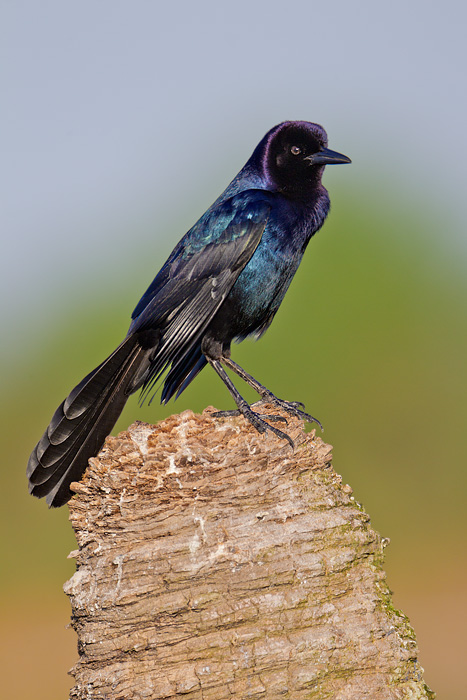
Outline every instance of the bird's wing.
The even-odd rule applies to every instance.
[[[149,372],[144,382],[146,392],[165,369],[199,340],[204,331],[259,244],[271,211],[271,202],[266,193],[259,192],[252,197],[252,192],[240,194],[208,211],[180,242],[135,309],[129,333],[151,328],[160,330],[160,341],[154,354]]]

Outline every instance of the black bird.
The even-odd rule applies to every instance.
[[[289,121],[272,128],[261,141],[246,164],[221,195],[180,241],[135,308],[127,336],[114,352],[74,388],[55,413],[45,433],[31,454],[27,469],[30,493],[45,498],[49,506],[59,507],[71,499],[70,483],[80,479],[91,457],[96,455],[116,422],[130,394],[141,388],[143,399],[150,393],[158,379],[167,371],[160,401],[166,403],[173,395],[179,396],[206,364],[210,364],[226,385],[238,409],[217,414],[242,413],[260,433],[270,431],[293,444],[288,435],[264,420],[240,395],[225,370],[224,365],[244,380],[266,401],[308,421],[319,422],[303,411],[304,405],[278,399],[230,358],[231,340],[240,341],[251,335],[259,338],[269,326],[299,265],[308,242],[323,224],[330,206],[328,194],[321,181],[325,164],[351,163],[350,159],[327,148],[327,134],[320,125],[302,121]]]

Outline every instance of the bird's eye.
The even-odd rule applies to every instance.
[[[302,152],[300,147],[296,146],[292,146],[290,150],[293,155],[298,155]]]

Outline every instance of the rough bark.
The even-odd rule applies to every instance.
[[[116,437],[110,437],[98,457],[92,460],[82,482],[73,486],[77,493],[70,503],[70,518],[78,540],[77,571],[64,588],[71,600],[80,659],[72,671],[76,683],[71,692],[71,699],[148,699],[221,700],[233,698],[371,700],[434,697],[423,682],[414,633],[406,617],[393,608],[382,565],[384,541],[370,526],[369,518],[331,467],[331,448],[312,432],[305,434],[301,422],[289,419],[287,430],[296,442],[295,450],[271,434],[260,435],[241,418],[214,419],[209,408],[200,416],[187,411],[154,426],[138,422]]]

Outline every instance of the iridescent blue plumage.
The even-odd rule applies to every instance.
[[[80,478],[90,457],[96,454],[119,415],[129,395],[142,387],[144,399],[153,389],[155,382],[167,372],[160,400],[165,402],[182,392],[208,362],[227,386],[240,412],[261,432],[269,430],[290,442],[290,438],[253,411],[233,385],[224,368],[229,368],[253,387],[261,397],[306,420],[315,420],[295,405],[278,399],[230,358],[230,342],[252,335],[260,336],[270,324],[299,265],[309,240],[323,224],[329,209],[329,196],[321,182],[325,164],[350,162],[348,158],[328,149],[326,132],[318,125],[306,122],[284,122],[270,130],[258,145],[247,163],[215,202],[180,241],[135,308],[128,334],[117,350],[79,384],[57,410],[49,427],[31,455],[27,470],[31,492],[38,497],[47,496],[48,505],[60,506],[72,496],[68,484]]]

